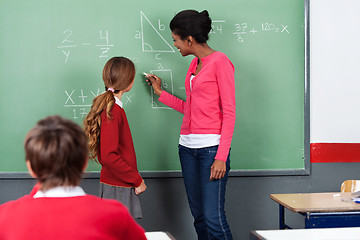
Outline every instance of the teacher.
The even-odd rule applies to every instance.
[[[159,101],[184,114],[183,121],[181,127],[179,143],[179,154],[184,182],[191,212],[194,218],[194,225],[199,239],[232,239],[231,231],[227,222],[224,209],[226,185],[230,168],[230,148],[235,124],[236,114],[234,66],[225,54],[211,48],[207,43],[209,33],[211,29],[211,20],[207,11],[198,12],[194,10],[184,10],[177,14],[170,23],[174,45],[178,49],[182,56],[195,55],[190,65],[185,79],[186,101],[180,99],[163,90],[161,86],[161,79],[154,74],[147,74],[147,82],[152,85],[154,92],[159,96]]]

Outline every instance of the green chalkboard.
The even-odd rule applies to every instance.
[[[104,91],[101,74],[105,61],[114,56],[126,56],[135,62],[137,70],[134,88],[122,98],[132,132],[140,171],[149,172],[176,172],[180,170],[177,148],[182,115],[159,102],[145,82],[142,72],[155,73],[163,79],[165,90],[181,98],[185,99],[184,78],[192,56],[182,58],[172,43],[169,22],[176,13],[184,9],[208,10],[213,21],[209,44],[212,48],[226,53],[235,65],[236,75],[237,118],[231,153],[232,170],[249,171],[289,171],[306,169],[304,127],[305,65],[306,25],[304,0],[226,0],[220,1],[198,0],[185,0],[174,3],[166,0],[138,1],[106,0],[102,1],[68,0],[57,1],[39,0],[13,0],[2,2],[0,10],[0,107],[1,115],[0,136],[0,172],[5,173],[25,172],[23,141],[25,134],[40,119],[48,115],[59,114],[81,124],[84,116],[89,110],[93,97]],[[87,171],[98,171],[100,166],[91,163]]]

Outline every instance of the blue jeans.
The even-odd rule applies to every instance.
[[[229,226],[227,222],[224,209],[226,185],[230,168],[230,161],[229,156],[226,163],[226,175],[221,179],[210,182],[210,177],[211,167],[214,161],[218,146],[207,147],[198,149],[189,148],[179,145],[179,155],[182,168],[182,173],[191,212],[194,218],[194,224],[199,240],[211,240],[215,239],[220,240],[224,239],[228,240],[232,240],[232,237]]]

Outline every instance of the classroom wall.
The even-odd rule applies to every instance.
[[[357,25],[359,18],[356,13],[360,11],[360,3],[356,0],[310,0],[311,13],[310,17],[311,25],[311,101],[311,114],[310,118],[311,128],[311,143],[359,143],[360,138],[359,115],[358,111],[360,100],[356,90],[360,88],[359,74],[356,70],[357,58],[360,49],[357,44],[360,37],[359,29]],[[235,239],[248,239],[250,230],[261,229],[278,229],[278,205],[268,198],[271,193],[322,192],[339,191],[341,182],[347,179],[360,179],[360,162],[344,162],[318,163],[311,163],[311,173],[307,176],[238,177],[230,177],[227,192],[226,209],[229,222]],[[146,180],[149,189],[141,197],[144,210],[144,218],[138,222],[148,231],[161,230],[169,231],[178,240],[188,240],[197,239],[192,226],[192,219],[187,205],[185,192],[181,178],[151,178]],[[29,192],[35,182],[29,178],[0,180],[0,203],[15,199]],[[89,194],[97,194],[98,179],[84,179],[82,185]],[[303,220],[296,215],[287,212],[286,216],[291,223],[299,227],[303,227]],[[232,161],[241,161],[241,159],[232,159]]]
[[[360,82],[360,73],[358,70],[360,49],[358,45],[360,41],[360,28],[357,26],[360,21],[360,15],[358,14],[360,7],[360,2],[355,0],[336,1],[332,0],[317,0],[310,1],[311,21],[311,80],[310,89],[311,113],[310,122],[311,128],[310,132],[311,142],[310,150],[312,155],[311,162],[360,162],[360,114],[358,110],[360,106],[360,97],[358,93]]]
[[[345,0],[340,2],[333,0],[312,0],[310,5],[311,17],[311,117],[311,142],[314,143],[326,142],[331,143],[360,143],[360,97],[359,93],[360,81],[359,61],[360,51],[360,29],[358,25],[360,18],[359,12],[360,8],[360,1],[354,0]]]

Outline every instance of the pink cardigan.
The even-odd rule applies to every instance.
[[[192,73],[195,73],[198,62],[198,58],[194,58],[190,65],[185,79],[186,101],[180,99],[165,91],[162,92],[159,99],[163,103],[184,114],[180,134],[186,135],[191,134],[221,134],[220,142],[215,159],[226,161],[228,156],[234,129],[236,117],[234,66],[225,54],[221,52],[215,52],[201,59],[202,63],[202,69],[195,77],[192,82],[192,91],[190,91],[190,77]]]

